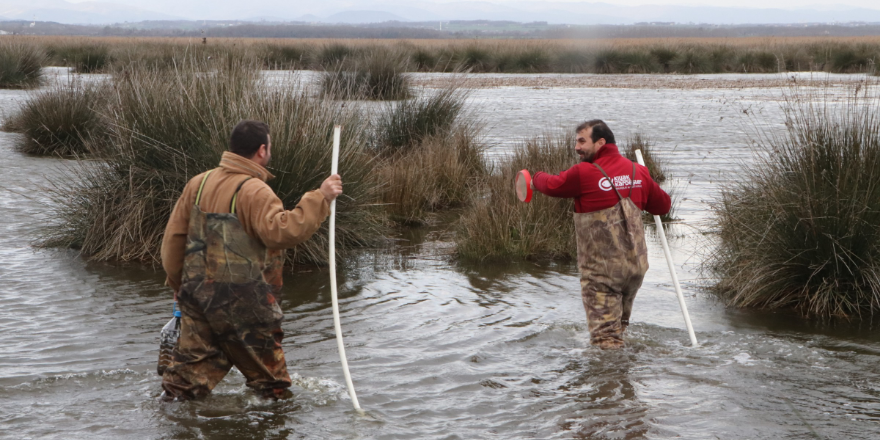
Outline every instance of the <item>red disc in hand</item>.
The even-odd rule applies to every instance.
[[[523,202],[528,203],[532,198],[533,191],[531,185],[531,176],[528,170],[522,170],[516,175],[515,187],[518,199]]]

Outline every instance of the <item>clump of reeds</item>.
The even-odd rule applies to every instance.
[[[646,166],[655,182],[662,183],[666,181],[667,177],[664,168],[664,162],[656,157],[654,153],[654,145],[652,141],[640,133],[635,133],[626,139],[625,143],[621,149],[625,157],[632,161],[637,163],[637,158],[635,154],[635,150],[641,150],[642,155]]]
[[[289,70],[304,69],[310,66],[312,55],[312,51],[307,45],[292,45],[268,44],[265,47],[261,57],[264,62],[263,67],[272,70]]]
[[[365,53],[360,56],[342,60],[333,67],[322,74],[320,81],[321,95],[341,99],[399,100],[408,98],[411,94],[410,79],[405,73],[408,69],[408,59],[404,53],[382,47]]]
[[[30,88],[40,86],[42,78],[42,67],[47,59],[44,50],[37,45],[13,40],[0,42],[0,88]]]
[[[463,117],[464,103],[467,97],[466,90],[454,85],[426,95],[391,104],[377,116],[376,122],[374,148],[381,156],[391,156],[416,148],[426,137],[439,136],[449,133],[456,124],[466,122]]]
[[[3,127],[5,131],[18,132],[24,135],[17,139],[15,147],[18,151],[28,154],[41,155],[78,156],[89,153],[100,153],[95,151],[88,151],[89,140],[102,134],[107,127],[99,113],[106,103],[108,91],[106,87],[74,80],[68,83],[59,83],[47,89],[36,92],[20,105],[18,111],[7,120]]]
[[[381,201],[385,206],[391,220],[406,225],[419,225],[427,223],[428,213],[463,206],[477,182],[481,181],[487,172],[487,165],[482,154],[483,144],[476,137],[478,133],[473,126],[458,126],[452,133],[426,137],[413,149],[403,154],[383,160],[374,173],[381,186]]]
[[[44,238],[44,245],[77,247],[89,259],[157,262],[162,234],[172,208],[188,180],[197,174],[217,166],[222,152],[227,149],[229,132],[240,119],[258,119],[269,123],[273,144],[271,170],[277,177],[269,183],[288,208],[293,207],[303,193],[317,188],[330,172],[332,129],[334,124],[344,125],[339,171],[346,179],[345,194],[338,200],[337,235],[341,248],[373,241],[382,223],[369,206],[375,201],[375,182],[368,177],[372,155],[367,153],[363,142],[369,125],[367,119],[355,109],[312,98],[295,84],[271,87],[259,81],[256,69],[245,60],[233,59],[227,63],[207,65],[202,60],[183,60],[170,70],[133,70],[114,78],[116,91],[109,102],[107,139],[101,141],[106,160],[100,167],[87,163],[71,167],[57,177],[49,192],[55,201],[54,222]],[[322,262],[327,259],[326,230],[294,249],[294,258],[299,261]]]
[[[519,144],[510,156],[501,159],[494,167],[492,174],[473,188],[469,203],[460,217],[456,237],[456,254],[460,259],[481,261],[488,260],[509,261],[519,259],[535,259],[540,258],[571,259],[576,256],[576,248],[574,239],[573,200],[549,197],[536,193],[530,203],[522,203],[517,199],[514,189],[515,174],[522,169],[528,169],[533,173],[540,170],[556,173],[571,167],[577,160],[573,150],[574,140],[573,133],[563,135],[543,135]]]
[[[137,69],[168,69],[173,68],[176,59],[196,56],[194,52],[198,51],[197,47],[189,46],[179,47],[174,45],[150,43],[143,43],[136,46],[128,45],[121,46],[112,51],[109,57],[113,60],[112,67],[114,71]]]
[[[455,84],[446,88],[420,97],[387,105],[374,121],[374,139],[372,149],[381,162],[374,175],[383,182],[381,198],[392,220],[405,224],[424,224],[427,220],[427,213],[463,205],[469,196],[468,187],[487,173],[487,167],[482,152],[484,148],[480,138],[481,124],[471,115],[465,114],[463,106],[468,93]]]
[[[111,61],[110,48],[107,44],[86,42],[74,42],[49,48],[49,54],[54,62],[67,66],[73,67],[74,71],[78,73],[93,73],[101,71],[108,67]]]
[[[795,308],[807,314],[848,317],[870,315],[880,309],[880,212],[880,123],[880,100],[863,95],[851,96],[846,103],[835,103],[795,90],[788,94],[784,103],[787,132],[781,135],[761,134],[755,148],[754,163],[742,167],[743,174],[722,191],[721,198],[714,208],[719,237],[718,247],[704,264],[719,278],[713,290],[729,304],[738,307],[773,308]]]

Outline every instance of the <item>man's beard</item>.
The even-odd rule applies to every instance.
[[[593,154],[587,154],[581,155],[581,161],[584,162],[592,163],[595,156],[595,153],[591,153]]]

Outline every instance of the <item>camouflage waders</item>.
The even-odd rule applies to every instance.
[[[239,189],[249,177],[242,180],[232,197],[229,213],[205,213],[198,207],[209,171],[203,179],[190,216],[181,286],[178,296],[179,306],[182,312],[180,336],[170,364],[164,374],[162,385],[168,398],[192,399],[208,395],[234,365],[247,378],[247,385],[265,397],[282,396],[291,385],[281,344],[283,336],[280,326],[283,315],[277,300],[281,287],[282,251],[268,250],[262,243],[246,234],[235,213],[235,203]]]
[[[594,164],[608,180],[620,201],[612,207],[589,213],[574,213],[577,240],[578,264],[581,274],[581,290],[583,303],[585,307],[592,344],[605,348],[618,348],[624,345],[623,334],[628,324],[634,300],[648,267],[647,250],[640,210],[630,198],[635,179],[635,163],[630,183],[630,192],[624,199],[603,169]]]

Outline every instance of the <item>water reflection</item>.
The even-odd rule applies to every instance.
[[[559,425],[562,430],[571,432],[574,438],[584,439],[609,438],[636,439],[644,437],[649,431],[650,425],[647,420],[648,406],[639,400],[637,388],[630,376],[630,370],[636,367],[638,360],[637,355],[629,349],[616,351],[601,351],[597,348],[586,351],[584,360],[571,360],[560,373],[570,375],[569,379],[557,389],[564,394],[565,399],[573,402],[570,415]]]
[[[293,400],[269,403],[263,402],[255,404],[253,395],[237,395],[235,396],[212,396],[202,401],[164,404],[161,410],[166,419],[178,428],[165,438],[182,440],[199,439],[240,439],[244,438],[257,440],[284,439],[296,437],[297,413],[302,410],[302,406]]]

